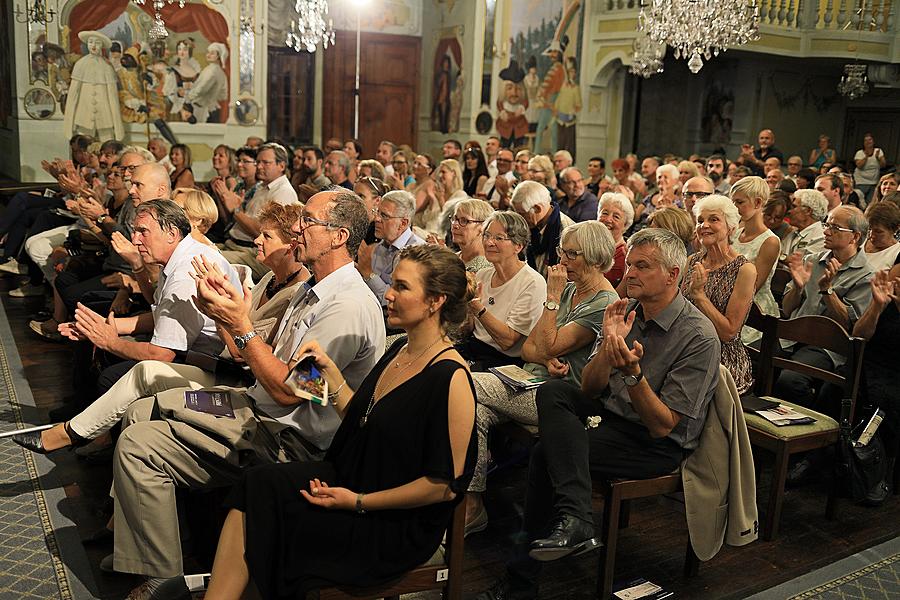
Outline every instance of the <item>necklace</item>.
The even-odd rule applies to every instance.
[[[364,415],[360,419],[359,423],[361,428],[367,424],[368,418],[374,406],[376,394],[378,396],[379,389],[383,390],[387,388],[389,382],[393,382],[395,378],[405,371],[411,364],[415,362],[423,356],[444,338],[440,336],[424,350],[414,358],[405,364],[401,365],[399,361],[394,361],[393,366],[400,371],[389,371],[393,376],[380,379],[376,384]],[[404,350],[408,350],[408,342],[398,354]]]
[[[292,282],[292,280],[302,271],[302,267],[290,275],[281,283],[277,283],[274,277],[269,281],[266,287],[266,296],[271,299],[276,294]]]

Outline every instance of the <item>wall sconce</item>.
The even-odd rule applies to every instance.
[[[26,5],[26,12],[22,11],[21,7],[17,4],[14,13],[17,22],[22,23],[48,24],[52,22],[56,13],[54,10],[48,8],[43,0],[35,0],[31,5]]]

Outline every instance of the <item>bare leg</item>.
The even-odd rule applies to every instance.
[[[205,596],[205,600],[240,600],[249,580],[248,568],[244,558],[245,546],[245,516],[243,512],[233,509],[227,515],[220,535],[211,575],[209,588]]]
[[[51,428],[41,432],[42,445],[46,451],[56,450],[71,445],[71,440],[66,431],[64,424],[60,423]]]

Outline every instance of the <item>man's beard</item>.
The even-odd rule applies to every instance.
[[[710,171],[708,174],[709,178],[715,183],[718,184],[719,182],[722,178],[722,174],[717,171]]]

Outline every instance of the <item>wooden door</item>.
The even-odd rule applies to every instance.
[[[362,33],[360,44],[360,103],[359,136],[363,149],[363,157],[373,158],[378,142],[386,139],[398,144],[415,145],[417,129],[418,88],[421,41],[415,37],[368,33]],[[336,31],[336,44],[325,52],[323,70],[323,139],[334,137],[344,140],[353,137],[356,31]]]
[[[856,108],[848,108],[846,114],[843,144],[839,156],[844,157],[851,162],[856,152],[862,148],[864,133],[871,132],[874,138],[876,147],[882,148],[889,165],[896,163],[900,154],[900,109]]]
[[[268,52],[268,94],[267,135],[268,139],[278,139],[292,145],[312,143],[313,129],[313,112],[315,61],[314,55],[304,52],[297,52],[290,48],[279,48],[270,46]]]

